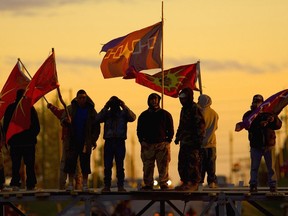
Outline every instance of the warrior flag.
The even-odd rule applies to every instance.
[[[160,55],[162,38],[162,22],[153,25],[137,31],[131,33],[125,36],[114,39],[104,45],[103,46],[100,52],[106,52],[101,64],[101,70],[104,77],[105,78],[121,77],[128,78],[136,78],[131,76],[131,72],[138,72],[142,70],[148,69],[161,68],[161,59]]]
[[[52,90],[59,86],[57,75],[55,58],[54,51],[46,60],[38,70],[33,77],[27,87],[23,97],[19,102],[14,112],[7,131],[6,138],[6,143],[8,143],[8,140],[15,134],[22,132],[30,127],[31,119],[30,120],[31,113],[30,111],[32,106],[43,96]]]
[[[184,88],[187,87],[197,90],[198,90],[195,86],[197,80],[198,72],[198,66],[199,62],[194,64],[184,65],[169,69],[164,71],[164,94],[173,97],[178,97],[179,92]],[[158,92],[162,93],[162,72],[159,72],[153,75],[150,75],[142,73],[137,73],[135,74],[136,78],[136,83],[145,86],[154,90]]]
[[[241,131],[243,128],[248,129],[253,121],[258,115],[260,113],[266,112],[273,113],[277,115],[281,112],[284,107],[287,106],[288,102],[288,89],[285,89],[271,96],[267,99],[256,109],[246,118],[241,122],[237,123],[236,126],[235,131]]]
[[[11,72],[5,84],[4,85],[0,94],[0,121],[4,115],[5,111],[9,104],[13,103],[16,97],[16,92],[20,89],[26,89],[26,88],[30,81],[30,79],[22,72],[21,67],[22,69],[21,64],[19,60],[18,61]]]

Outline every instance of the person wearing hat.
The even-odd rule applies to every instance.
[[[137,133],[138,139],[141,145],[141,157],[143,164],[143,180],[145,185],[140,189],[145,190],[152,190],[154,181],[153,177],[155,162],[156,161],[157,166],[159,174],[159,184],[161,189],[164,190],[168,189],[167,181],[169,180],[168,168],[171,156],[170,155],[170,144],[174,135],[174,131],[173,120],[172,115],[167,111],[159,107],[161,97],[155,93],[151,93],[148,98],[148,109],[142,112],[138,118],[137,127]]]
[[[182,184],[175,187],[175,190],[184,191],[194,191],[198,189],[198,186],[201,179],[201,168],[200,151],[204,136],[205,130],[205,121],[201,112],[200,108],[194,101],[193,90],[189,88],[185,88],[180,91],[179,98],[182,107],[180,115],[179,125],[176,133],[175,144],[179,144],[180,142],[180,147],[178,157],[178,171]]]
[[[205,175],[207,172],[207,182],[209,187],[212,188],[216,188],[217,186],[216,165],[216,136],[215,131],[217,130],[218,126],[218,121],[219,117],[217,113],[214,109],[211,108],[212,100],[208,95],[204,94],[203,94],[198,97],[198,105],[200,106],[205,122],[205,134],[201,148],[201,183],[204,183]]]
[[[250,192],[254,193],[258,191],[257,187],[258,183],[258,172],[261,161],[262,155],[264,158],[268,173],[268,184],[271,192],[277,192],[277,179],[275,167],[275,147],[276,139],[275,130],[281,129],[282,123],[278,116],[272,113],[265,113],[260,111],[256,118],[252,121],[251,125],[248,130],[248,138],[250,142],[250,154],[251,162],[250,179],[249,183],[250,187]],[[243,115],[243,120],[251,115],[250,114],[262,104],[264,100],[261,94],[254,95],[252,100],[251,109]]]

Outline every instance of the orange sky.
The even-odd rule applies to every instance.
[[[220,119],[217,134],[218,147],[217,174],[230,175],[229,144],[229,134],[233,135],[233,160],[237,162],[241,158],[249,157],[249,146],[247,140],[247,133],[243,131],[239,133],[234,132],[235,123],[241,120],[243,114],[250,106],[252,95],[260,93],[266,98],[279,91],[287,88],[288,54],[288,31],[287,27],[288,17],[287,10],[288,4],[286,0],[271,1],[265,0],[260,2],[248,0],[238,1],[219,0],[197,1],[175,0],[166,0],[164,4],[164,69],[195,62],[200,60],[203,89],[204,93],[210,95],[213,101],[212,107],[218,112]],[[120,78],[104,79],[100,70],[100,63],[105,53],[99,54],[102,45],[110,40],[151,25],[161,20],[161,1],[151,0],[142,1],[138,0],[109,0],[103,1],[79,0],[63,1],[65,0],[20,1],[2,0],[0,6],[0,26],[1,30],[0,43],[0,83],[2,87],[19,57],[29,71],[33,75],[48,56],[51,48],[55,48],[58,75],[63,96],[68,102],[71,97],[70,92],[74,96],[80,88],[84,88],[95,102],[97,111],[101,109],[109,98],[113,95],[118,95],[139,116],[141,112],[147,108],[147,97],[153,91],[137,84],[132,80],[124,80]],[[164,107],[173,115],[176,131],[181,107],[177,98],[164,97]],[[170,172],[173,180],[178,181],[177,164],[178,147],[172,143],[172,160],[170,166]],[[131,137],[136,137],[136,122],[129,124],[129,133],[127,143],[127,151],[131,152]],[[137,176],[142,177],[142,167],[138,142],[136,142],[137,172]],[[48,100],[55,96],[54,92],[47,95]],[[284,137],[284,130],[281,130],[280,137]],[[196,91],[195,99],[200,95]]]

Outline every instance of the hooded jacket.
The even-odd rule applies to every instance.
[[[199,96],[198,101],[198,105],[200,106],[205,122],[205,132],[203,141],[202,146],[202,148],[207,148],[216,147],[216,138],[215,131],[217,130],[218,126],[218,121],[219,117],[215,110],[214,111],[211,107],[212,101],[210,97],[207,95],[203,94]]]
[[[124,108],[120,110],[120,107],[114,111],[105,106],[97,115],[95,120],[100,122],[100,123],[104,122],[104,133],[103,137],[104,139],[115,138],[120,138],[126,140],[127,136],[127,122],[131,122],[135,121],[136,117],[136,115],[125,105],[124,104]]]
[[[149,108],[140,114],[137,125],[137,133],[138,139],[140,143],[144,141],[148,143],[152,143],[171,142],[174,135],[174,131],[173,120],[172,115],[167,111],[161,108],[155,109],[150,106],[149,101],[152,97],[158,97],[158,101],[159,103],[161,98],[158,94],[153,93],[149,95],[147,103],[148,103]]]
[[[85,127],[84,132],[85,130],[84,139],[84,147],[83,151],[91,155],[91,151],[92,147],[96,147],[96,142],[99,137],[100,131],[100,123],[96,121],[96,117],[97,113],[95,109],[94,108],[94,104],[90,97],[87,95],[87,102],[88,113],[87,120],[84,126]],[[76,136],[76,132],[77,126],[75,123],[75,116],[77,112],[78,109],[80,108],[77,102],[76,98],[75,98],[71,101],[71,105],[67,106],[67,109],[72,120],[71,124],[68,125],[68,129],[67,138],[69,142],[69,148],[75,149],[77,145],[76,140],[77,140]],[[66,117],[66,113],[65,112],[61,119],[62,123],[65,122]]]
[[[183,88],[179,95],[184,94],[185,94],[188,99],[185,104],[182,104],[183,106],[181,110],[180,115],[179,125],[177,130],[175,142],[180,141],[182,146],[182,144],[189,145],[196,149],[201,148],[205,131],[205,121],[201,112],[200,108],[193,100],[193,93],[192,89],[188,88]]]

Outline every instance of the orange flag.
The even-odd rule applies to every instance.
[[[38,70],[28,85],[25,92],[23,98],[19,102],[15,110],[7,130],[6,137],[6,144],[13,135],[21,132],[29,128],[30,126],[31,107],[43,96],[55,88],[59,87],[56,68],[55,56],[54,51],[46,60]]]
[[[0,94],[0,121],[4,115],[5,111],[9,104],[13,103],[16,97],[16,94],[17,90],[22,89],[26,89],[26,88],[30,81],[30,79],[22,72],[21,67],[19,60],[18,61],[11,72],[5,84],[4,85]]]
[[[136,71],[138,72],[146,69],[161,68],[161,59],[160,55],[162,38],[162,22],[158,23],[153,25],[133,32],[125,36],[114,39],[105,44],[102,48],[100,52],[106,52],[101,64],[101,70],[104,77],[105,78],[121,77],[128,78],[136,78],[131,76],[130,71]]]
[[[199,64],[200,63],[196,63],[194,64],[184,65],[169,69],[164,71],[164,94],[173,97],[178,97],[178,92],[179,94],[180,90],[186,87],[189,87],[195,90],[198,90],[195,85],[197,78],[198,73],[197,72],[197,64]],[[136,78],[135,82],[139,84],[145,86],[154,90],[161,93],[162,91],[162,72],[157,73],[153,75],[149,75],[144,73],[135,73]]]

